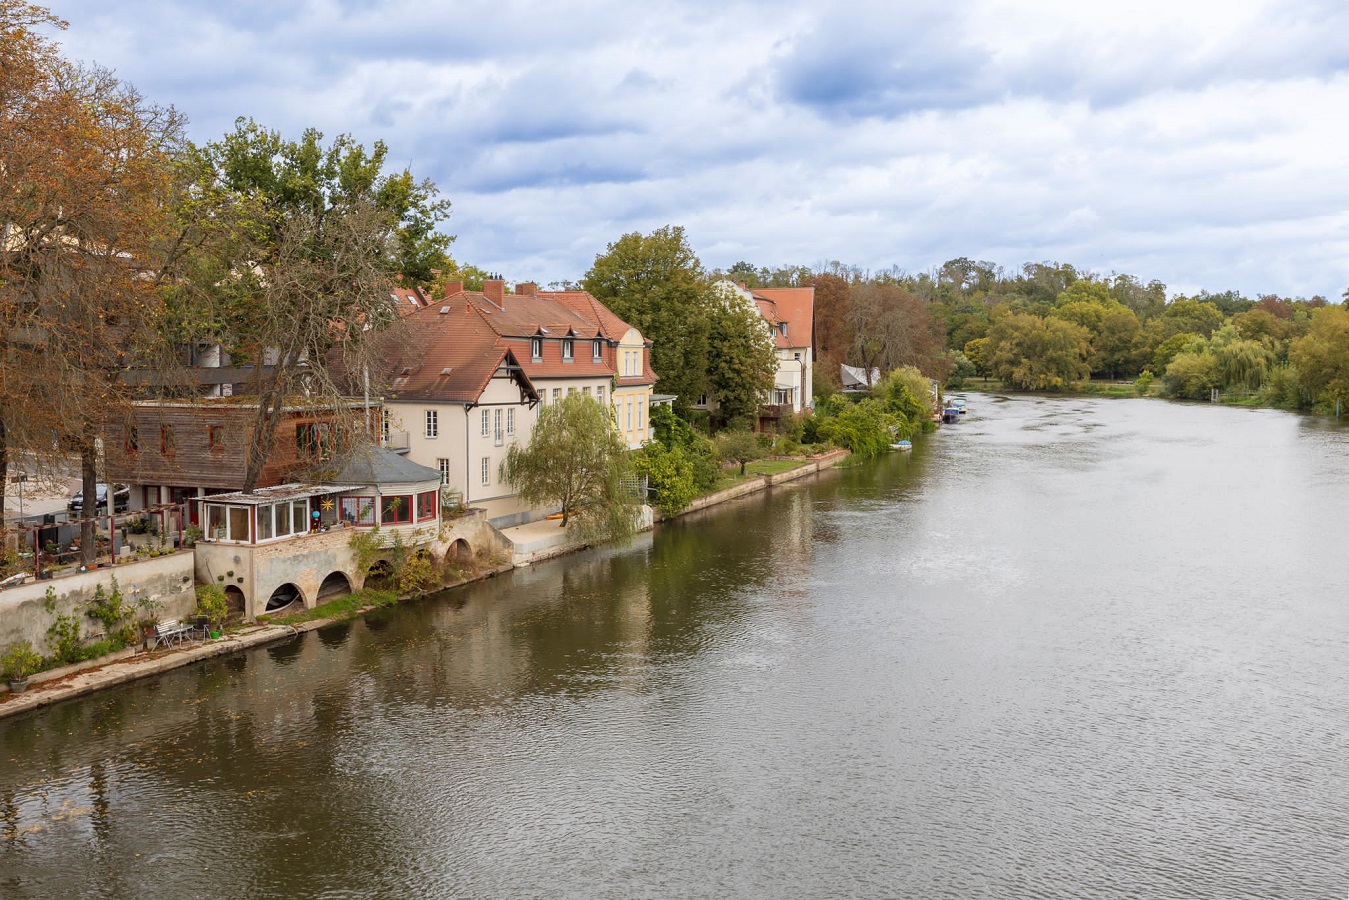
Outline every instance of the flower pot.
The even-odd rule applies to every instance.
[[[217,640],[220,638],[221,634],[219,630],[214,630],[210,632],[211,638]]]
[[[28,676],[18,679],[12,679],[8,682],[10,690],[13,694],[23,693],[27,689],[29,682]]]

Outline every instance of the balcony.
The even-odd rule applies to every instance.
[[[407,453],[410,448],[410,439],[409,432],[404,431],[402,432],[385,432],[381,437],[381,446],[386,449],[401,453]]]

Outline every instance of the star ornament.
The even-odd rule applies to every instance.
[[[328,498],[321,501],[321,506],[322,510],[327,511],[331,511],[334,507],[334,503],[332,499]]]

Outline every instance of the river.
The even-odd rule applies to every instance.
[[[577,554],[271,646],[0,723],[0,897],[92,897],[1167,897],[1342,897],[1349,893],[1349,616],[1345,595],[1349,428],[1289,414],[1137,400],[973,396],[966,421],[915,441],[915,451],[833,472],[676,521],[626,547]]]

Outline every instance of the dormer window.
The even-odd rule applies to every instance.
[[[540,337],[535,337],[531,339],[531,356],[534,361],[539,361],[542,359],[543,339]]]
[[[778,323],[778,334],[782,336],[786,336],[788,331],[788,323],[784,321]]]
[[[572,361],[574,358],[574,341],[571,337],[563,340],[562,345],[562,357],[564,361]]]
[[[598,362],[602,357],[602,340],[595,340],[593,343],[593,359]]]

